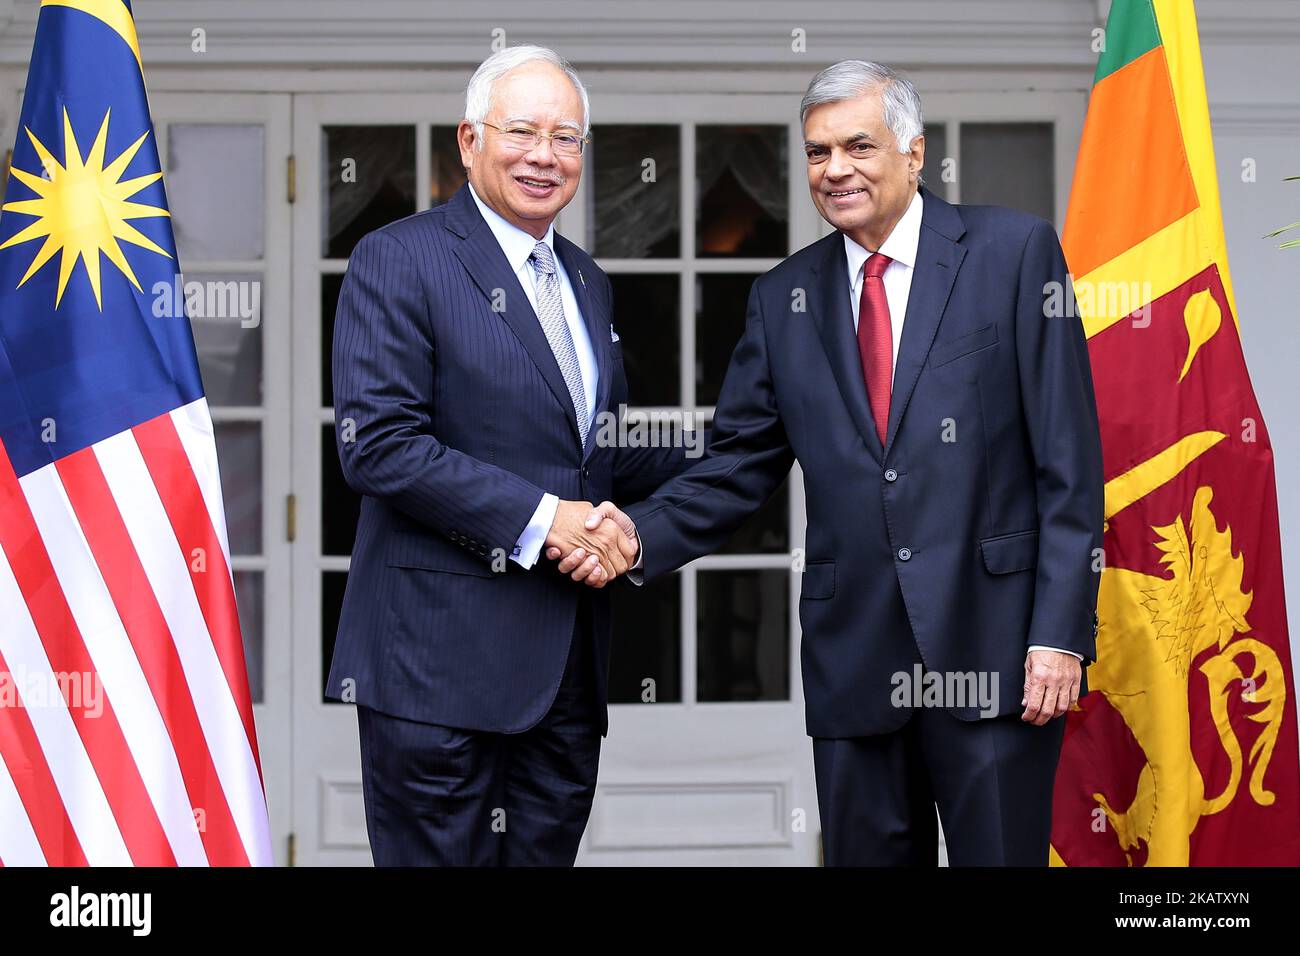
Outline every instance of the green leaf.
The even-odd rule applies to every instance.
[[[1300,225],[1300,220],[1276,230],[1265,235],[1264,238],[1271,238],[1279,235]]]

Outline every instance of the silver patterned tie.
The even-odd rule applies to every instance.
[[[552,250],[546,243],[538,241],[529,259],[536,277],[537,316],[559,366],[574,405],[584,451],[589,419],[585,391],[575,347],[564,313],[559,280]]]

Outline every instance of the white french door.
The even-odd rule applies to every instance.
[[[797,662],[797,548],[802,538],[802,493],[797,475],[729,548],[640,593],[622,589],[617,602],[610,734],[604,744],[596,804],[579,861],[588,864],[716,863],[809,864],[816,862],[818,829]],[[298,863],[365,863],[368,859],[354,710],[321,698],[355,527],[357,501],[340,477],[334,447],[328,359],[335,301],[351,247],[369,229],[446,200],[463,180],[453,133],[464,104],[460,95],[329,95],[294,97],[294,142],[298,190],[293,212],[294,375],[292,439],[297,516],[293,566],[295,692],[293,725],[295,846]],[[764,97],[674,102],[670,120],[659,98],[603,100],[589,167],[576,200],[560,217],[559,229],[594,253],[615,279],[615,325],[624,343],[634,406],[708,413],[739,330],[751,280],[817,235],[799,200],[797,132],[789,122],[770,123],[781,107]],[[648,197],[676,226],[656,229],[651,250],[620,242],[611,221],[642,177],[642,150],[672,142]],[[715,228],[731,211],[753,218],[748,237],[723,236]],[[757,167],[759,158],[777,162],[776,170]]]
[[[799,669],[798,595],[805,516],[800,469],[718,554],[702,558],[642,593],[624,588],[616,593],[609,737],[603,751],[598,793],[579,862],[591,865],[814,865],[818,859],[818,820]],[[708,421],[732,351],[742,331],[752,280],[819,236],[818,220],[807,199],[800,131],[787,96],[603,95],[582,186],[566,214],[565,233],[593,253],[614,282],[615,324],[623,343],[632,406],[640,413],[684,412]]]

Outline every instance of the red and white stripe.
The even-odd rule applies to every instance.
[[[0,445],[0,673],[94,675],[103,699],[99,713],[53,693],[13,707],[0,698],[0,860],[5,864],[269,865],[272,861],[268,821],[231,570],[212,426],[205,401],[201,400],[78,451],[19,479]],[[20,699],[31,689],[18,681]]]

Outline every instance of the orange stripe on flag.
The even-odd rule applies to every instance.
[[[1163,48],[1158,46],[1094,86],[1076,164],[1076,172],[1062,237],[1063,246],[1072,274],[1083,276],[1197,208],[1196,191],[1191,178]]]

